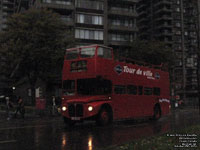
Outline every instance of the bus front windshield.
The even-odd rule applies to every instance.
[[[102,95],[111,94],[112,88],[112,84],[110,80],[107,80],[99,78],[90,78],[86,79],[81,79],[77,80],[77,93],[81,95]]]
[[[110,80],[106,80],[101,78],[89,78],[85,79],[78,79],[77,82],[77,94],[80,95],[104,95],[111,94],[112,88],[112,84]],[[66,80],[64,81],[63,82],[63,94],[68,96],[72,96],[75,95],[76,91],[75,86],[75,80]]]
[[[63,94],[66,95],[71,96],[75,95],[75,80],[64,80],[63,83]]]

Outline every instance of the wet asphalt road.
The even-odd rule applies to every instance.
[[[127,121],[115,122],[111,125],[106,127],[98,127],[92,122],[87,122],[83,124],[77,124],[74,128],[68,129],[64,124],[62,118],[58,117],[30,118],[27,117],[25,120],[21,119],[12,119],[8,121],[3,117],[0,118],[0,150],[90,150],[103,149],[109,146],[118,145],[129,141],[143,137],[151,136],[161,134],[171,130],[177,130],[181,128],[195,124],[200,124],[200,116],[198,110],[186,109],[188,110],[177,110],[169,115],[160,119],[159,121],[132,121]]]

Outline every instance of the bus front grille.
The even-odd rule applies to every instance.
[[[83,117],[83,105],[81,104],[69,104],[68,109],[70,118],[71,117]]]

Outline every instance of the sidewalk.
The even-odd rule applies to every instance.
[[[51,115],[53,114],[51,112],[52,108],[53,107],[49,106],[46,108],[42,110],[37,109],[35,106],[25,106],[25,118],[32,118],[45,117],[56,116],[54,117],[59,116],[61,115],[59,113],[55,113],[55,115]],[[3,119],[5,119],[7,117],[6,110],[6,106],[4,105],[0,105],[0,120]],[[12,115],[13,117],[16,110],[17,106],[15,104],[13,109],[12,107],[10,110],[11,117]],[[18,114],[18,118],[20,118],[21,117],[19,112]]]

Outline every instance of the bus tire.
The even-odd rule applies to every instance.
[[[73,127],[75,125],[75,121],[73,121],[65,117],[63,117],[64,121],[65,124],[69,127]]]
[[[160,105],[156,105],[154,108],[154,111],[153,120],[159,120],[161,116],[161,110],[159,106]]]
[[[112,111],[109,109],[105,107],[101,108],[101,109],[98,114],[97,117],[96,121],[97,125],[104,126],[109,124],[112,123],[113,119],[112,115]]]

